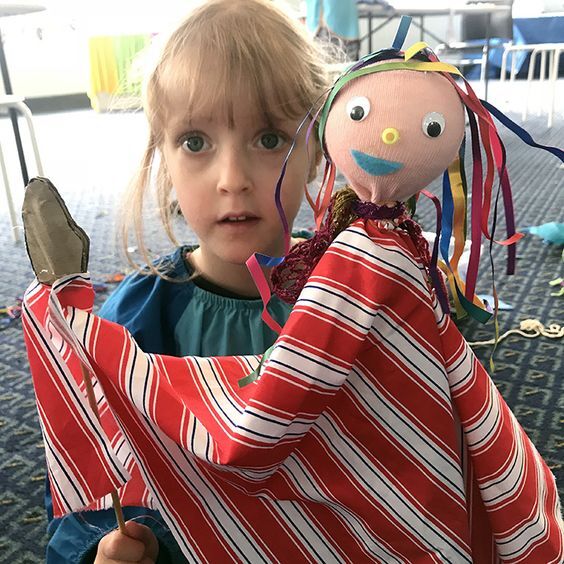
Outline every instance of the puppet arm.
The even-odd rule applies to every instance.
[[[366,235],[346,231],[337,239],[319,263],[303,291],[257,382],[240,389],[237,382],[257,367],[259,357],[178,358],[143,353],[124,328],[73,306],[74,295],[66,292],[64,284],[52,299],[60,303],[61,312],[76,338],[73,348],[84,352],[103,389],[114,415],[128,428],[153,423],[170,441],[215,464],[250,468],[273,469],[288,456],[339,391],[366,340],[385,285],[375,285],[369,281],[374,268],[373,243]]]
[[[73,307],[64,294],[59,297],[72,331],[78,339],[76,347],[84,350],[117,418],[135,426],[137,421],[151,421],[171,441],[195,455],[214,464],[273,471],[300,442],[323,411],[340,391],[356,359],[369,344],[366,338],[381,304],[400,310],[407,316],[398,288],[407,272],[414,281],[415,290],[430,302],[429,294],[417,266],[407,252],[398,251],[398,242],[393,238],[382,246],[375,242],[376,236],[368,234],[361,222],[340,234],[321,259],[310,277],[256,382],[240,389],[238,382],[258,366],[260,357],[191,357],[179,358],[143,353],[124,328]]]

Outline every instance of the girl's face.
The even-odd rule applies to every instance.
[[[162,151],[183,216],[199,238],[198,268],[220,282],[233,266],[241,266],[255,252],[278,256],[283,252],[283,230],[274,199],[275,188],[283,162],[300,121],[281,119],[269,125],[258,107],[249,102],[250,97],[244,93],[232,97],[232,120],[222,108],[218,113],[208,112],[188,116],[186,105],[181,96],[177,96],[169,109]],[[310,170],[305,144],[305,126],[288,165],[282,187],[282,202],[290,227],[300,206]],[[312,142],[310,149],[311,160],[314,161],[315,148]]]

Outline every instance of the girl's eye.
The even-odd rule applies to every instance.
[[[354,121],[361,121],[367,117],[370,111],[370,101],[367,99],[369,98],[357,96],[352,98],[347,102],[346,107],[346,114]]]
[[[200,151],[205,148],[206,143],[203,137],[199,135],[191,135],[184,138],[182,145],[188,151],[196,153]]]
[[[438,137],[444,132],[445,128],[445,119],[443,115],[437,112],[430,112],[423,117],[422,124],[422,128],[423,132],[427,137],[434,138]]]
[[[260,145],[264,148],[269,150],[273,150],[279,148],[282,144],[284,140],[278,134],[271,132],[267,132],[269,133],[262,134],[260,138]]]

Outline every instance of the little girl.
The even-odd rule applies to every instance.
[[[101,316],[126,326],[145,352],[175,355],[225,355],[262,353],[275,341],[275,334],[261,321],[262,303],[244,262],[255,252],[276,256],[283,253],[283,231],[273,195],[284,159],[301,120],[329,87],[324,64],[302,28],[268,0],[209,0],[191,14],[171,35],[147,84],[145,106],[150,133],[140,172],[128,195],[124,232],[134,231],[137,245],[147,262],[146,270],[128,277],[102,307]],[[125,507],[128,536],[115,531],[115,516],[111,510],[85,512],[50,521],[47,562],[179,562],[185,560],[158,512],[147,508]],[[142,209],[151,178],[156,178],[157,196],[165,230],[173,242],[171,200],[176,199],[186,221],[198,237],[197,247],[178,246],[174,253],[153,264],[143,238]],[[315,177],[319,152],[313,137],[307,150],[304,126],[288,165],[282,189],[282,202],[290,228],[300,206],[306,184]],[[283,325],[290,307],[273,298],[268,310]]]

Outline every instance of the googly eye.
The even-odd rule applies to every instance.
[[[365,97],[353,97],[347,102],[346,109],[346,113],[352,120],[357,121],[362,121],[369,114],[370,110],[370,101]]]
[[[422,124],[422,128],[423,132],[427,137],[434,138],[439,137],[443,132],[445,128],[445,119],[443,115],[437,112],[430,112],[423,117]]]

